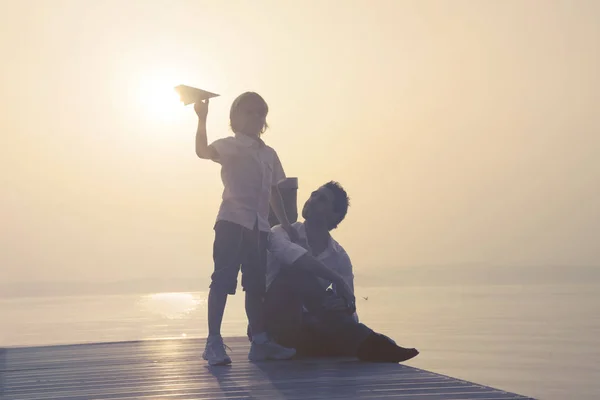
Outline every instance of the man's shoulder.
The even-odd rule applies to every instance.
[[[301,257],[307,253],[307,249],[296,243],[292,242],[287,233],[281,225],[277,225],[273,227],[272,226],[269,238],[268,250],[271,262],[276,261],[285,265],[291,265]],[[296,229],[303,224],[297,222],[291,225]]]
[[[340,260],[344,260],[343,262],[347,264],[347,263],[351,263],[350,257],[342,245],[334,239],[332,237],[332,243],[331,247],[333,251],[336,255],[336,259]]]
[[[346,253],[346,252],[343,246],[337,241],[332,237],[331,236],[332,249],[337,253]]]
[[[287,233],[283,227],[279,224],[278,225],[274,225],[271,229],[271,233],[276,234],[283,234],[287,235]],[[298,221],[291,224],[292,227],[297,230],[300,230],[303,225],[303,223]]]
[[[271,235],[279,235],[277,234],[285,233],[285,231],[281,225],[280,224],[272,226],[270,231]]]

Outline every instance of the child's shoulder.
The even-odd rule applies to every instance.
[[[276,156],[278,156],[277,151],[271,146],[263,142],[264,144],[264,148],[269,152]]]
[[[220,158],[231,156],[236,154],[238,150],[238,146],[236,142],[234,137],[230,136],[217,139],[209,145],[216,151]]]
[[[236,138],[233,136],[229,135],[215,140],[214,142],[228,143],[232,143],[236,142]]]

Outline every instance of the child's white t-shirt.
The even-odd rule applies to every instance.
[[[221,164],[221,176],[224,187],[221,205],[217,217],[217,221],[224,220],[238,224],[252,230],[258,222],[259,231],[270,232],[270,225],[268,221],[271,189],[286,177],[277,153],[260,139],[254,139],[241,133],[225,138],[216,140],[210,146],[214,148],[218,156],[214,161]]]

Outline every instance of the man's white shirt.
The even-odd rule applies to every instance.
[[[269,240],[267,266],[267,288],[271,284],[281,269],[292,264],[302,256],[309,253],[305,228],[303,222],[297,222],[291,225],[298,232],[302,245],[292,242],[284,229],[280,226],[273,227],[269,236]],[[314,258],[322,262],[325,266],[341,275],[347,285],[354,291],[354,278],[352,265],[349,256],[340,244],[331,237],[329,243],[325,250]],[[328,288],[332,283],[326,280],[319,278],[324,290]],[[335,285],[333,285],[333,290],[336,290]]]

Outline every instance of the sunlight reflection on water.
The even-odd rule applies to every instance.
[[[186,318],[200,306],[206,303],[207,299],[198,293],[182,293],[172,292],[170,293],[156,293],[142,296],[138,301],[138,306],[140,311],[155,314],[170,319],[179,319]]]

